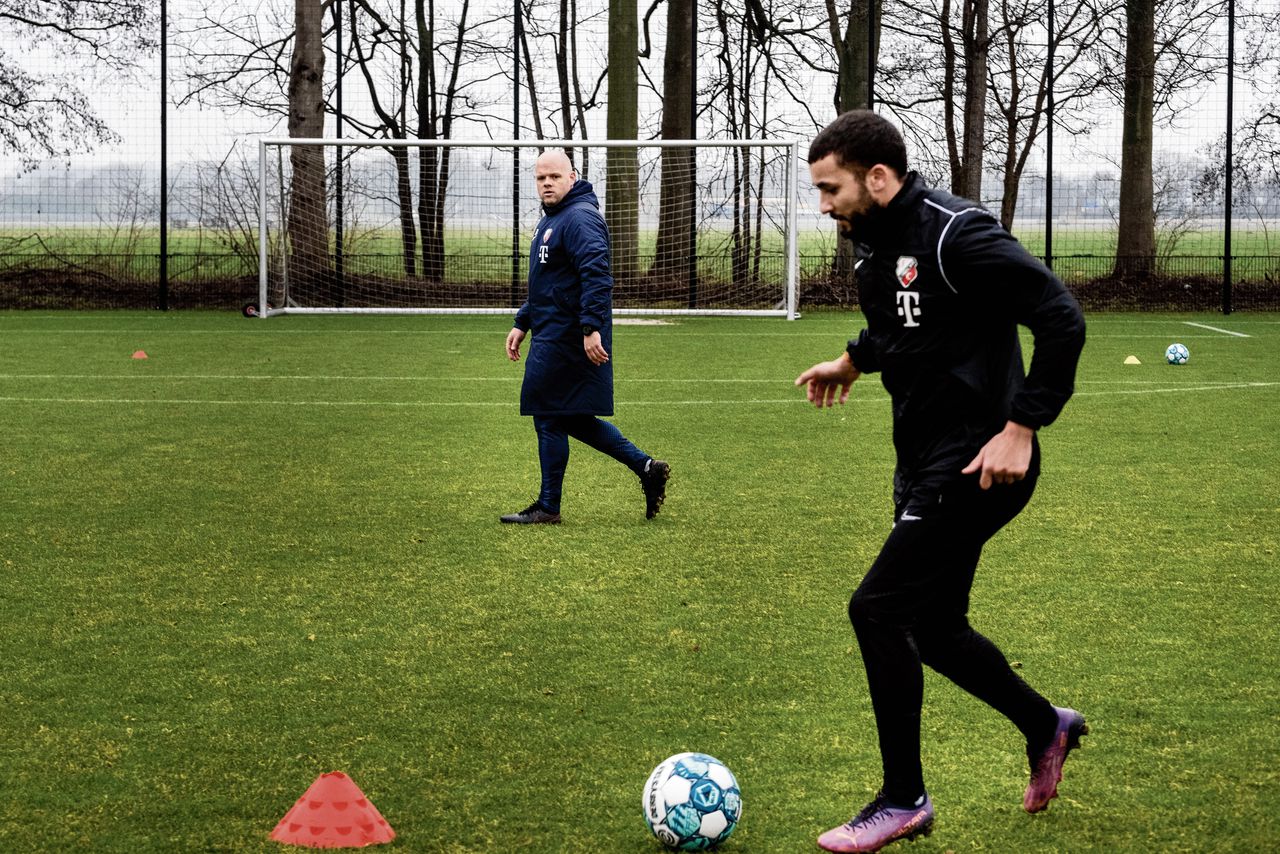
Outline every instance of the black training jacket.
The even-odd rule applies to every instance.
[[[1085,324],[1079,305],[1056,276],[1024,249],[990,212],[975,203],[926,186],[918,174],[910,172],[897,196],[858,230],[857,286],[867,326],[847,347],[853,363],[862,372],[879,372],[892,400],[896,454],[895,500],[935,492],[945,483],[961,477],[960,471],[1009,420],[1036,429],[1052,423],[1072,394],[1076,367],[1085,339]],[[1025,374],[1017,326],[1026,326],[1035,338],[1030,370]]]

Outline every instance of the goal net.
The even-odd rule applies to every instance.
[[[534,162],[543,149],[565,148],[581,180],[592,182],[611,234],[614,314],[753,314],[795,317],[796,308],[796,217],[798,149],[795,141],[663,142],[343,140],[261,140],[258,194],[261,316],[288,312],[505,313],[514,311],[526,298],[530,243],[542,210],[534,185]]]

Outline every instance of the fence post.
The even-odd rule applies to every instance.
[[[522,305],[519,277],[520,253],[519,236],[520,148],[517,146],[512,149],[513,162],[512,169],[512,219],[510,301],[513,308]],[[522,24],[520,0],[514,0],[513,47],[513,140],[518,141],[520,137],[519,103],[520,81],[520,48]]]
[[[698,55],[697,36],[697,1],[691,2],[692,29],[691,72],[691,94],[690,139],[697,140],[697,95],[698,91],[697,80]],[[689,227],[689,244],[692,256],[689,262],[688,283],[688,308],[697,308],[698,294],[697,209],[694,209]],[[696,189],[697,175],[697,148],[692,146],[689,150],[690,182]],[[694,192],[695,204],[697,195],[695,188]]]
[[[1054,89],[1053,68],[1054,70],[1055,6],[1054,0],[1049,0],[1048,5],[1047,60],[1048,72],[1047,76],[1046,129],[1046,190],[1044,250],[1046,266],[1051,270],[1053,265],[1052,233],[1053,229],[1053,177],[1054,163],[1053,159]]]
[[[338,145],[336,153],[335,176],[336,180],[335,197],[335,272],[337,291],[337,304],[341,306],[345,305],[345,269],[344,236],[345,226],[343,149]],[[343,96],[344,59],[343,48],[342,10],[340,2],[334,4],[335,31],[335,72],[336,84],[335,123],[336,137],[342,140],[344,131]]]
[[[264,318],[268,317],[268,213],[267,209],[266,170],[267,148],[265,138],[259,138],[258,193],[258,230],[259,252],[259,291],[258,316]]]
[[[160,156],[160,209],[158,306],[160,310],[168,310],[168,224],[167,133],[167,0],[161,0],[160,7]]]
[[[1234,0],[1229,0],[1228,7],[1227,95],[1225,153],[1224,238],[1222,297],[1222,313],[1228,316],[1232,311],[1232,237],[1233,193],[1233,97],[1235,6]]]

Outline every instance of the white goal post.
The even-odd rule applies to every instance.
[[[529,246],[541,211],[533,180],[534,160],[545,148],[565,148],[581,180],[592,182],[611,232],[615,315],[750,315],[797,318],[797,221],[799,144],[797,140],[681,141],[294,139],[260,139],[258,180],[259,302],[255,309],[261,317],[285,313],[385,313],[512,314],[526,297]]]

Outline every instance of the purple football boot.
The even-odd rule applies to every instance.
[[[908,808],[903,808],[890,805],[880,793],[847,823],[823,833],[817,840],[819,847],[830,852],[874,852],[899,839],[913,839],[918,836],[927,836],[932,830],[934,818],[934,808],[927,794],[920,805]]]
[[[1062,778],[1062,769],[1069,752],[1078,747],[1080,737],[1090,732],[1084,716],[1072,709],[1055,707],[1058,721],[1052,741],[1037,755],[1028,750],[1031,778],[1024,796],[1024,809],[1030,813],[1041,811],[1047,807],[1050,800],[1057,796],[1057,784]]]

